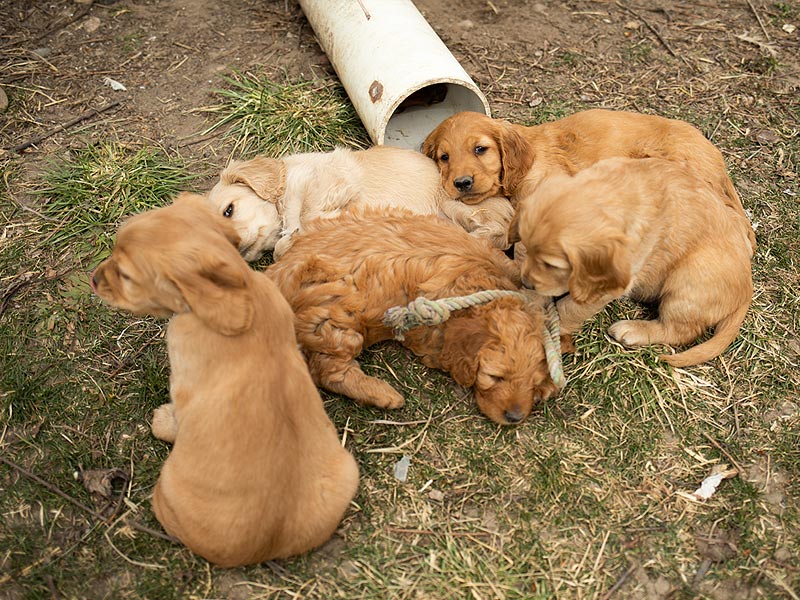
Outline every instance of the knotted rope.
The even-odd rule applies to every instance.
[[[523,292],[508,290],[484,290],[466,296],[450,297],[435,300],[419,297],[405,306],[398,306],[390,308],[385,312],[383,320],[384,325],[392,328],[396,340],[404,340],[404,332],[421,325],[438,325],[449,319],[451,311],[463,309],[490,302],[500,297],[515,296],[531,303],[531,296]],[[559,318],[555,304],[551,299],[543,308],[545,325],[543,335],[546,358],[551,378],[557,387],[561,388],[566,384],[561,359]]]

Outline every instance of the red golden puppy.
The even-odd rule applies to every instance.
[[[399,211],[373,210],[362,212],[350,211],[332,219],[313,221],[294,241],[282,258],[266,270],[293,307],[298,340],[306,355],[312,376],[319,386],[366,404],[387,408],[401,408],[405,398],[388,383],[365,374],[355,359],[365,347],[393,337],[393,331],[383,323],[384,312],[391,307],[405,305],[422,295],[430,300],[494,289],[516,290],[520,287],[519,269],[499,250],[446,221]],[[499,424],[518,423],[527,417],[537,399],[547,398],[557,390],[550,377],[543,345],[543,317],[541,309],[514,296],[455,312],[442,325],[416,327],[405,333],[403,344],[417,354],[427,366],[448,371],[461,386],[472,387],[481,412]]]
[[[206,560],[229,568],[303,553],[325,542],[334,532],[357,488],[358,470],[352,456],[341,446],[296,343],[290,308],[274,284],[264,274],[252,271],[236,251],[237,236],[228,222],[205,207],[204,197],[184,194],[172,205],[133,217],[120,229],[112,255],[92,275],[92,285],[98,295],[110,304],[138,315],[170,317],[167,338],[170,366],[170,402],[155,410],[152,426],[154,436],[175,444],[164,464],[153,494],[153,509],[164,529]]]
[[[736,190],[726,172],[724,160],[719,150],[697,129],[687,122],[631,112],[594,109],[580,112],[559,120],[529,127],[522,126],[474,112],[460,112],[446,119],[429,134],[422,146],[422,151],[435,160],[441,172],[442,184],[451,197],[472,204],[491,196],[505,195],[515,204],[535,191],[544,178],[560,174],[573,175],[601,160],[614,157],[641,158],[655,157],[671,161],[710,186],[733,212],[743,217],[740,221],[754,251],[756,246],[755,235],[749,223]]]
[[[693,177],[677,164],[659,159],[640,160],[616,158],[602,161],[572,177],[561,176],[548,179],[519,206],[519,235],[528,252],[522,270],[523,284],[546,296],[569,294],[558,302],[562,333],[568,334],[579,329],[582,323],[614,299],[625,295],[636,300],[658,303],[658,317],[653,320],[624,320],[614,323],[609,331],[612,337],[629,347],[650,344],[684,345],[693,341],[709,327],[716,327],[712,338],[686,351],[659,357],[674,366],[687,366],[707,361],[723,352],[737,335],[752,299],[751,248],[744,227],[744,217],[730,210],[708,185]]]

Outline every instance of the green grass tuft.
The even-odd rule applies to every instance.
[[[207,133],[228,125],[225,136],[235,139],[234,152],[246,158],[260,153],[276,157],[293,153],[330,150],[337,146],[367,147],[371,141],[343,89],[335,80],[320,80],[289,83],[277,83],[262,75],[236,73],[225,80],[230,86],[216,93],[223,99],[221,104],[209,110],[219,116],[217,121],[203,133]]]
[[[133,149],[116,142],[105,142],[72,152],[61,162],[52,164],[44,176],[44,184],[36,193],[44,200],[39,212],[48,224],[44,228],[47,244],[58,249],[70,248],[80,254],[88,251],[109,250],[116,224],[125,216],[167,204],[176,193],[186,189],[195,177],[180,158],[168,156],[158,149],[147,147]]]

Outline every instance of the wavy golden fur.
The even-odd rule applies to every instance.
[[[631,112],[593,109],[580,112],[553,122],[527,127],[473,112],[460,112],[446,119],[429,134],[423,144],[422,151],[436,161],[441,173],[442,185],[451,197],[467,203],[479,202],[487,197],[501,195],[509,197],[515,205],[534,192],[541,182],[553,175],[573,175],[603,159],[615,157],[638,158],[659,158],[671,161],[710,186],[731,210],[742,218],[738,221],[749,239],[752,254],[756,246],[755,235],[744,211],[739,197],[727,173],[722,154],[700,131],[687,122]]]
[[[545,297],[570,293],[558,302],[562,332],[569,335],[612,300],[622,296],[658,304],[658,317],[654,320],[625,320],[614,323],[608,333],[628,347],[650,344],[684,345],[693,341],[709,327],[716,327],[712,338],[686,351],[659,357],[674,366],[687,366],[709,360],[724,351],[737,335],[753,296],[749,241],[744,232],[744,217],[728,209],[709,185],[685,172],[679,165],[660,159],[612,159],[602,161],[572,177],[551,177],[519,206],[519,235],[528,252],[522,268],[523,283]]]
[[[420,296],[432,299],[470,294],[485,289],[519,289],[519,270],[501,251],[448,222],[400,212],[371,210],[345,213],[334,219],[312,222],[304,233],[298,235],[284,257],[266,269],[293,307],[298,340],[306,355],[313,378],[321,387],[350,397],[361,403],[386,408],[400,408],[404,403],[404,397],[385,381],[365,375],[356,360],[363,348],[394,336],[382,321],[386,309],[406,304]],[[448,371],[460,385],[473,388],[479,409],[492,420],[500,424],[517,423],[527,417],[536,401],[557,392],[549,375],[543,345],[543,311],[517,298],[504,298],[476,307],[454,312],[442,325],[417,327],[407,332],[403,344],[417,354],[427,366]]]
[[[358,469],[351,455],[341,445],[296,343],[290,308],[272,281],[249,268],[236,251],[237,236],[227,221],[208,210],[202,197],[183,194],[172,205],[135,216],[121,227],[112,255],[98,267],[92,277],[93,288],[107,303],[134,313],[171,317],[167,334],[170,368],[170,402],[155,410],[152,425],[154,436],[175,444],[163,467],[153,494],[153,509],[164,529],[196,553],[221,566],[232,567],[300,554],[325,542],[335,530],[357,488]]]

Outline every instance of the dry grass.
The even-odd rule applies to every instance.
[[[663,114],[692,121],[722,149],[745,204],[758,228],[759,249],[754,260],[755,300],[739,337],[722,357],[699,367],[674,370],[656,361],[660,349],[625,350],[604,333],[615,319],[643,311],[632,303],[617,303],[588,324],[577,338],[578,352],[564,361],[569,384],[558,398],[542,404],[522,426],[502,428],[482,418],[468,393],[443,374],[425,368],[397,344],[384,343],[362,354],[364,369],[391,382],[406,395],[407,405],[389,414],[325,394],[326,409],[361,467],[361,487],[335,538],[319,551],[287,561],[224,571],[161,538],[148,499],[168,448],[148,433],[149,414],[168,397],[163,322],[114,313],[92,296],[85,278],[107,245],[47,244],[54,222],[66,233],[81,222],[67,216],[87,202],[80,185],[53,186],[76,167],[86,174],[107,155],[89,152],[73,138],[67,156],[59,139],[44,153],[65,159],[54,164],[6,154],[0,204],[0,481],[0,595],[9,598],[446,598],[705,599],[798,598],[800,594],[800,403],[796,397],[800,371],[800,222],[797,218],[800,103],[791,83],[798,70],[790,58],[797,41],[785,38],[777,60],[763,47],[739,39],[733,10],[708,8],[708,20],[697,20],[684,5],[674,5],[668,25],[660,12],[639,13],[660,32],[663,42],[643,23],[602,58],[567,40],[559,49],[499,38],[476,49],[458,39],[445,39],[482,87],[499,115],[531,124],[597,105]],[[22,107],[0,128],[3,139],[31,130],[41,92],[36,83],[46,65],[15,52],[0,68],[14,75]],[[122,469],[129,483],[114,490],[115,516],[107,521],[92,513],[101,510],[73,473],[96,468]],[[193,145],[155,165],[124,144],[131,162],[118,161],[125,173],[192,173]],[[715,465],[738,468],[705,503],[688,499]],[[775,39],[782,24],[799,16],[788,3],[754,6]],[[318,122],[321,147],[358,134],[334,122]],[[597,3],[579,3],[573,23],[600,27]],[[94,226],[112,233],[123,213],[101,213]],[[393,466],[404,454],[411,460],[407,481],[396,479]],[[150,179],[133,179],[131,211]],[[637,17],[617,4],[625,19]]]

